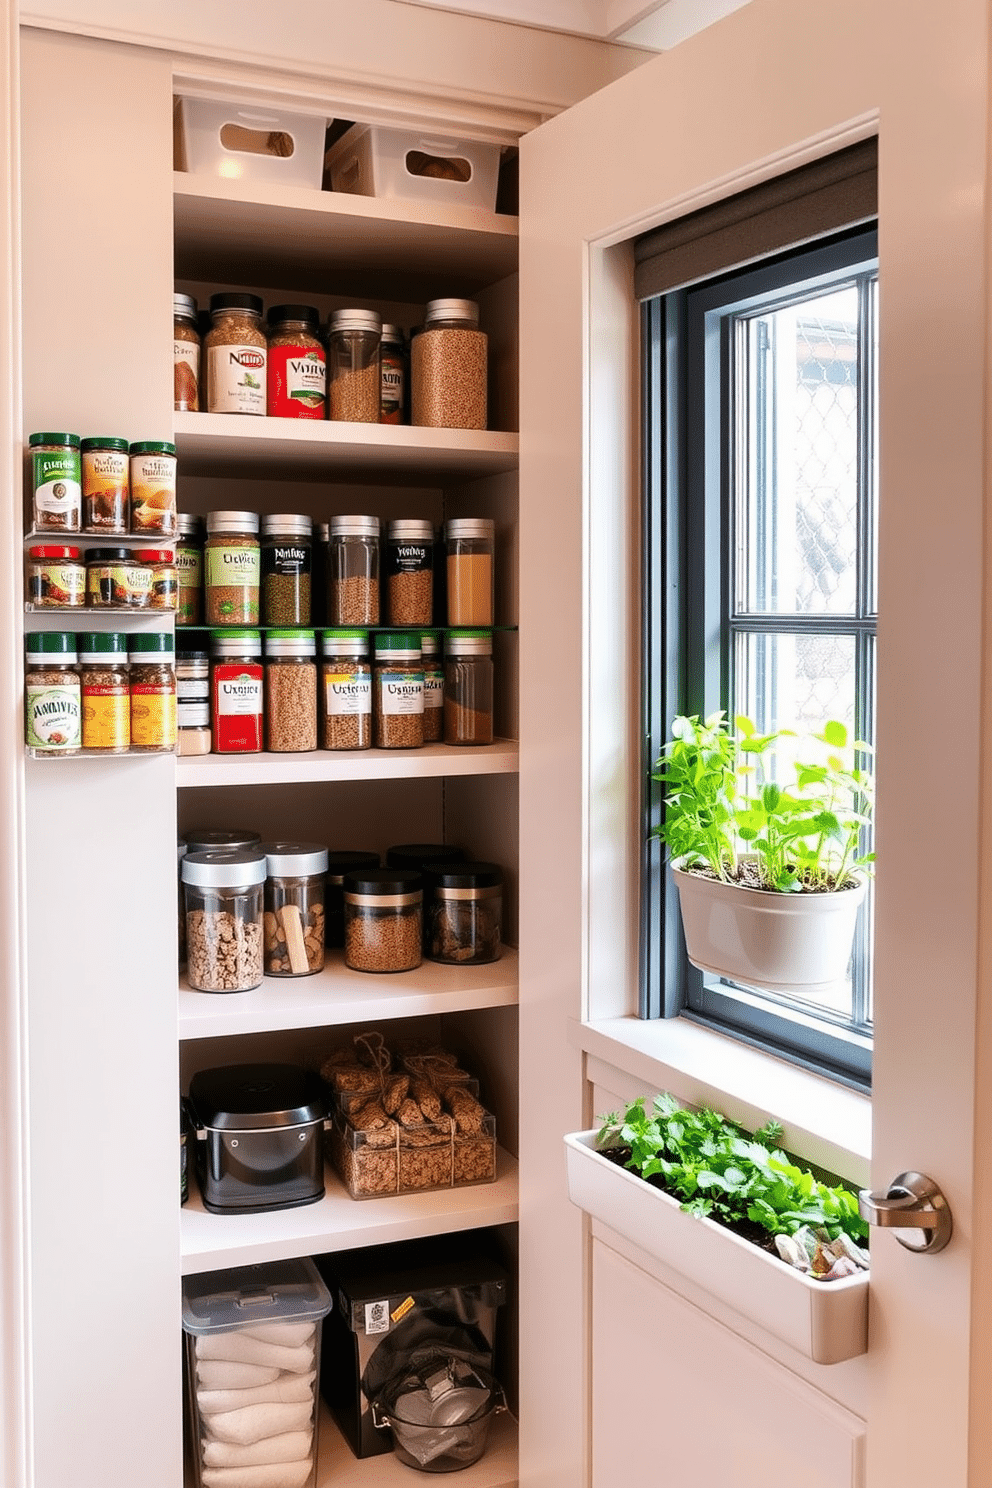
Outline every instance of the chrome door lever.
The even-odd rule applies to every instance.
[[[869,1224],[904,1231],[894,1236],[904,1247],[916,1252],[934,1254],[946,1247],[952,1233],[952,1216],[945,1197],[936,1183],[925,1175],[915,1172],[906,1172],[898,1175],[884,1195],[865,1190],[859,1190],[859,1213]]]

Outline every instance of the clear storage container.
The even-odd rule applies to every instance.
[[[306,976],[320,971],[324,964],[325,932],[325,881],[328,865],[328,849],[318,844],[291,842],[272,842],[262,845],[268,862],[264,896],[264,969],[268,976]]]
[[[379,853],[365,850],[335,850],[329,852],[325,896],[326,946],[341,949],[344,945],[344,913],[343,884],[346,873],[363,870],[380,868],[380,858]]]
[[[82,526],[83,532],[106,536],[122,536],[129,532],[130,466],[128,440],[112,437],[88,437],[81,440]]]
[[[448,625],[454,627],[491,627],[494,623],[494,574],[495,534],[493,520],[478,518],[449,519],[445,527]]]
[[[444,668],[437,634],[432,631],[421,632],[421,650],[424,679],[424,744],[442,742],[444,733]]]
[[[255,512],[226,510],[210,512],[206,520],[207,537],[204,554],[205,580],[205,619],[209,626],[255,625],[259,623],[260,571],[259,517]]]
[[[365,515],[339,515],[332,518],[330,525],[328,563],[328,619],[332,626],[372,626],[380,624],[380,523],[377,517]]]
[[[295,514],[264,515],[261,522],[261,600],[262,624],[269,626],[308,626],[311,620],[313,524],[311,517]]]
[[[497,192],[501,147],[491,142],[424,134],[417,131],[376,124],[357,123],[329,148],[324,161],[335,191],[380,197],[395,197],[464,205],[494,212]]]
[[[411,423],[416,426],[484,430],[487,426],[488,341],[486,334],[478,329],[479,308],[472,300],[442,299],[427,303],[423,328],[411,343]]]
[[[447,964],[482,964],[498,960],[501,952],[502,897],[503,872],[499,865],[479,862],[438,864],[426,870],[424,876],[426,953],[430,959]]]
[[[493,672],[491,632],[484,630],[449,631],[445,644],[444,721],[444,743],[452,745],[484,745],[493,743]]]
[[[268,632],[265,638],[265,711],[267,748],[272,752],[305,752],[317,749],[317,672],[315,635],[311,630],[279,630]]]
[[[321,717],[322,721],[322,747],[331,750],[367,749],[372,744],[372,691],[368,633],[362,629],[350,630],[329,630],[322,633]]]
[[[409,970],[421,965],[422,955],[422,890],[420,874],[392,869],[356,870],[345,875],[343,888],[345,943],[345,962],[350,968],[364,972],[387,973]]]
[[[429,626],[433,618],[433,562],[434,530],[431,522],[418,519],[400,519],[388,522],[384,547],[384,561],[388,623],[395,626]]]
[[[184,164],[176,166],[190,172],[249,182],[268,182],[320,190],[323,168],[323,154],[327,122],[325,118],[227,100],[182,97],[180,111]]]
[[[376,748],[417,748],[424,744],[424,684],[419,633],[412,634],[381,632],[375,636],[375,661],[373,681],[374,742]]]
[[[266,415],[267,339],[261,324],[263,302],[257,295],[235,292],[224,292],[211,295],[210,304],[211,327],[203,341],[207,376],[207,411],[211,413]]]
[[[266,855],[258,849],[187,851],[181,870],[185,896],[187,939],[187,977],[191,989],[208,992],[238,992],[259,986],[263,979],[263,888],[266,875]]]
[[[332,313],[328,328],[328,416],[331,420],[376,423],[380,421],[381,397],[380,347],[382,320],[377,312],[360,309],[342,309]]]

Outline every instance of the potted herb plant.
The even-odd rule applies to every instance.
[[[790,729],[760,735],[750,718],[738,716],[734,730],[721,712],[706,718],[678,716],[651,778],[664,785],[664,819],[651,833],[666,844],[678,893],[689,960],[703,971],[771,990],[826,991],[845,976],[859,909],[866,892],[866,871],[875,856],[862,850],[872,799],[872,775],[857,761],[871,752],[861,740],[849,744],[846,726],[833,720],[803,745],[794,746]],[[788,755],[794,756],[788,783],[775,778],[774,769]]]

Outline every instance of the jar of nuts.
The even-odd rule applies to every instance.
[[[258,296],[237,292],[211,294],[210,303],[211,327],[204,340],[207,368],[207,412],[266,415],[267,338],[261,324],[263,302]]]
[[[311,623],[312,519],[307,515],[277,514],[263,516],[261,526],[261,600],[262,624],[272,626],[306,626]]]
[[[423,726],[424,686],[419,633],[411,634],[382,632],[375,636],[375,664],[373,680],[374,744],[379,748],[413,748],[422,746],[424,741]]]
[[[206,521],[207,537],[204,553],[205,583],[205,622],[211,626],[236,625],[257,625],[259,621],[260,566],[259,517],[255,512],[226,510],[208,513]]]
[[[346,965],[352,969],[375,973],[399,972],[413,969],[422,963],[422,890],[420,874],[396,869],[355,870],[345,875],[343,888]]]
[[[328,865],[328,849],[318,844],[286,842],[268,842],[262,847],[268,861],[264,895],[264,970],[267,975],[280,976],[310,975],[323,969],[325,940],[325,877]]]
[[[375,311],[348,308],[332,312],[328,328],[328,416],[331,420],[376,423],[380,421],[381,395],[380,347],[382,323],[381,316]]]
[[[423,328],[411,343],[411,423],[420,426],[484,430],[487,426],[487,335],[478,329],[479,311],[476,302],[458,299],[438,299],[427,303]]]
[[[331,750],[366,749],[372,744],[372,691],[368,633],[363,630],[324,630],[321,641],[322,661],[321,711],[322,719],[322,748]]]
[[[317,749],[317,673],[315,636],[313,630],[274,630],[265,637],[265,710],[267,749],[272,752],[303,752]]]
[[[79,754],[81,747],[81,695],[75,634],[64,632],[28,633],[26,639],[25,704],[25,730],[26,752],[30,757],[41,758]]]
[[[433,619],[433,560],[434,530],[431,522],[418,519],[401,519],[388,522],[386,532],[384,558],[388,623],[397,626],[429,626]]]
[[[363,515],[339,515],[332,518],[330,525],[328,563],[328,619],[332,626],[373,626],[379,624],[380,610],[379,580],[380,568],[380,525],[378,517]]]
[[[481,964],[498,960],[501,950],[502,891],[503,873],[498,864],[473,862],[437,864],[425,872],[425,949],[430,959],[447,964]]]
[[[260,985],[263,978],[263,891],[267,861],[264,852],[257,849],[188,851],[182,860],[181,873],[186,906],[187,978],[191,989],[209,992],[228,992],[248,990]]]

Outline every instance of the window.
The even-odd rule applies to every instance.
[[[873,736],[876,613],[878,277],[876,233],[860,227],[694,286],[650,298],[643,305],[646,465],[645,693],[647,767],[657,758],[675,714],[745,713],[765,732],[784,726],[807,735],[837,717],[856,738]],[[870,1081],[871,1021],[870,897],[862,916],[848,979],[822,995],[775,994],[701,974],[685,960],[676,895],[667,883],[657,842],[647,849],[642,935],[643,1010],[648,1017],[681,1012],[862,1086]],[[653,795],[645,809],[651,825],[661,809]]]

